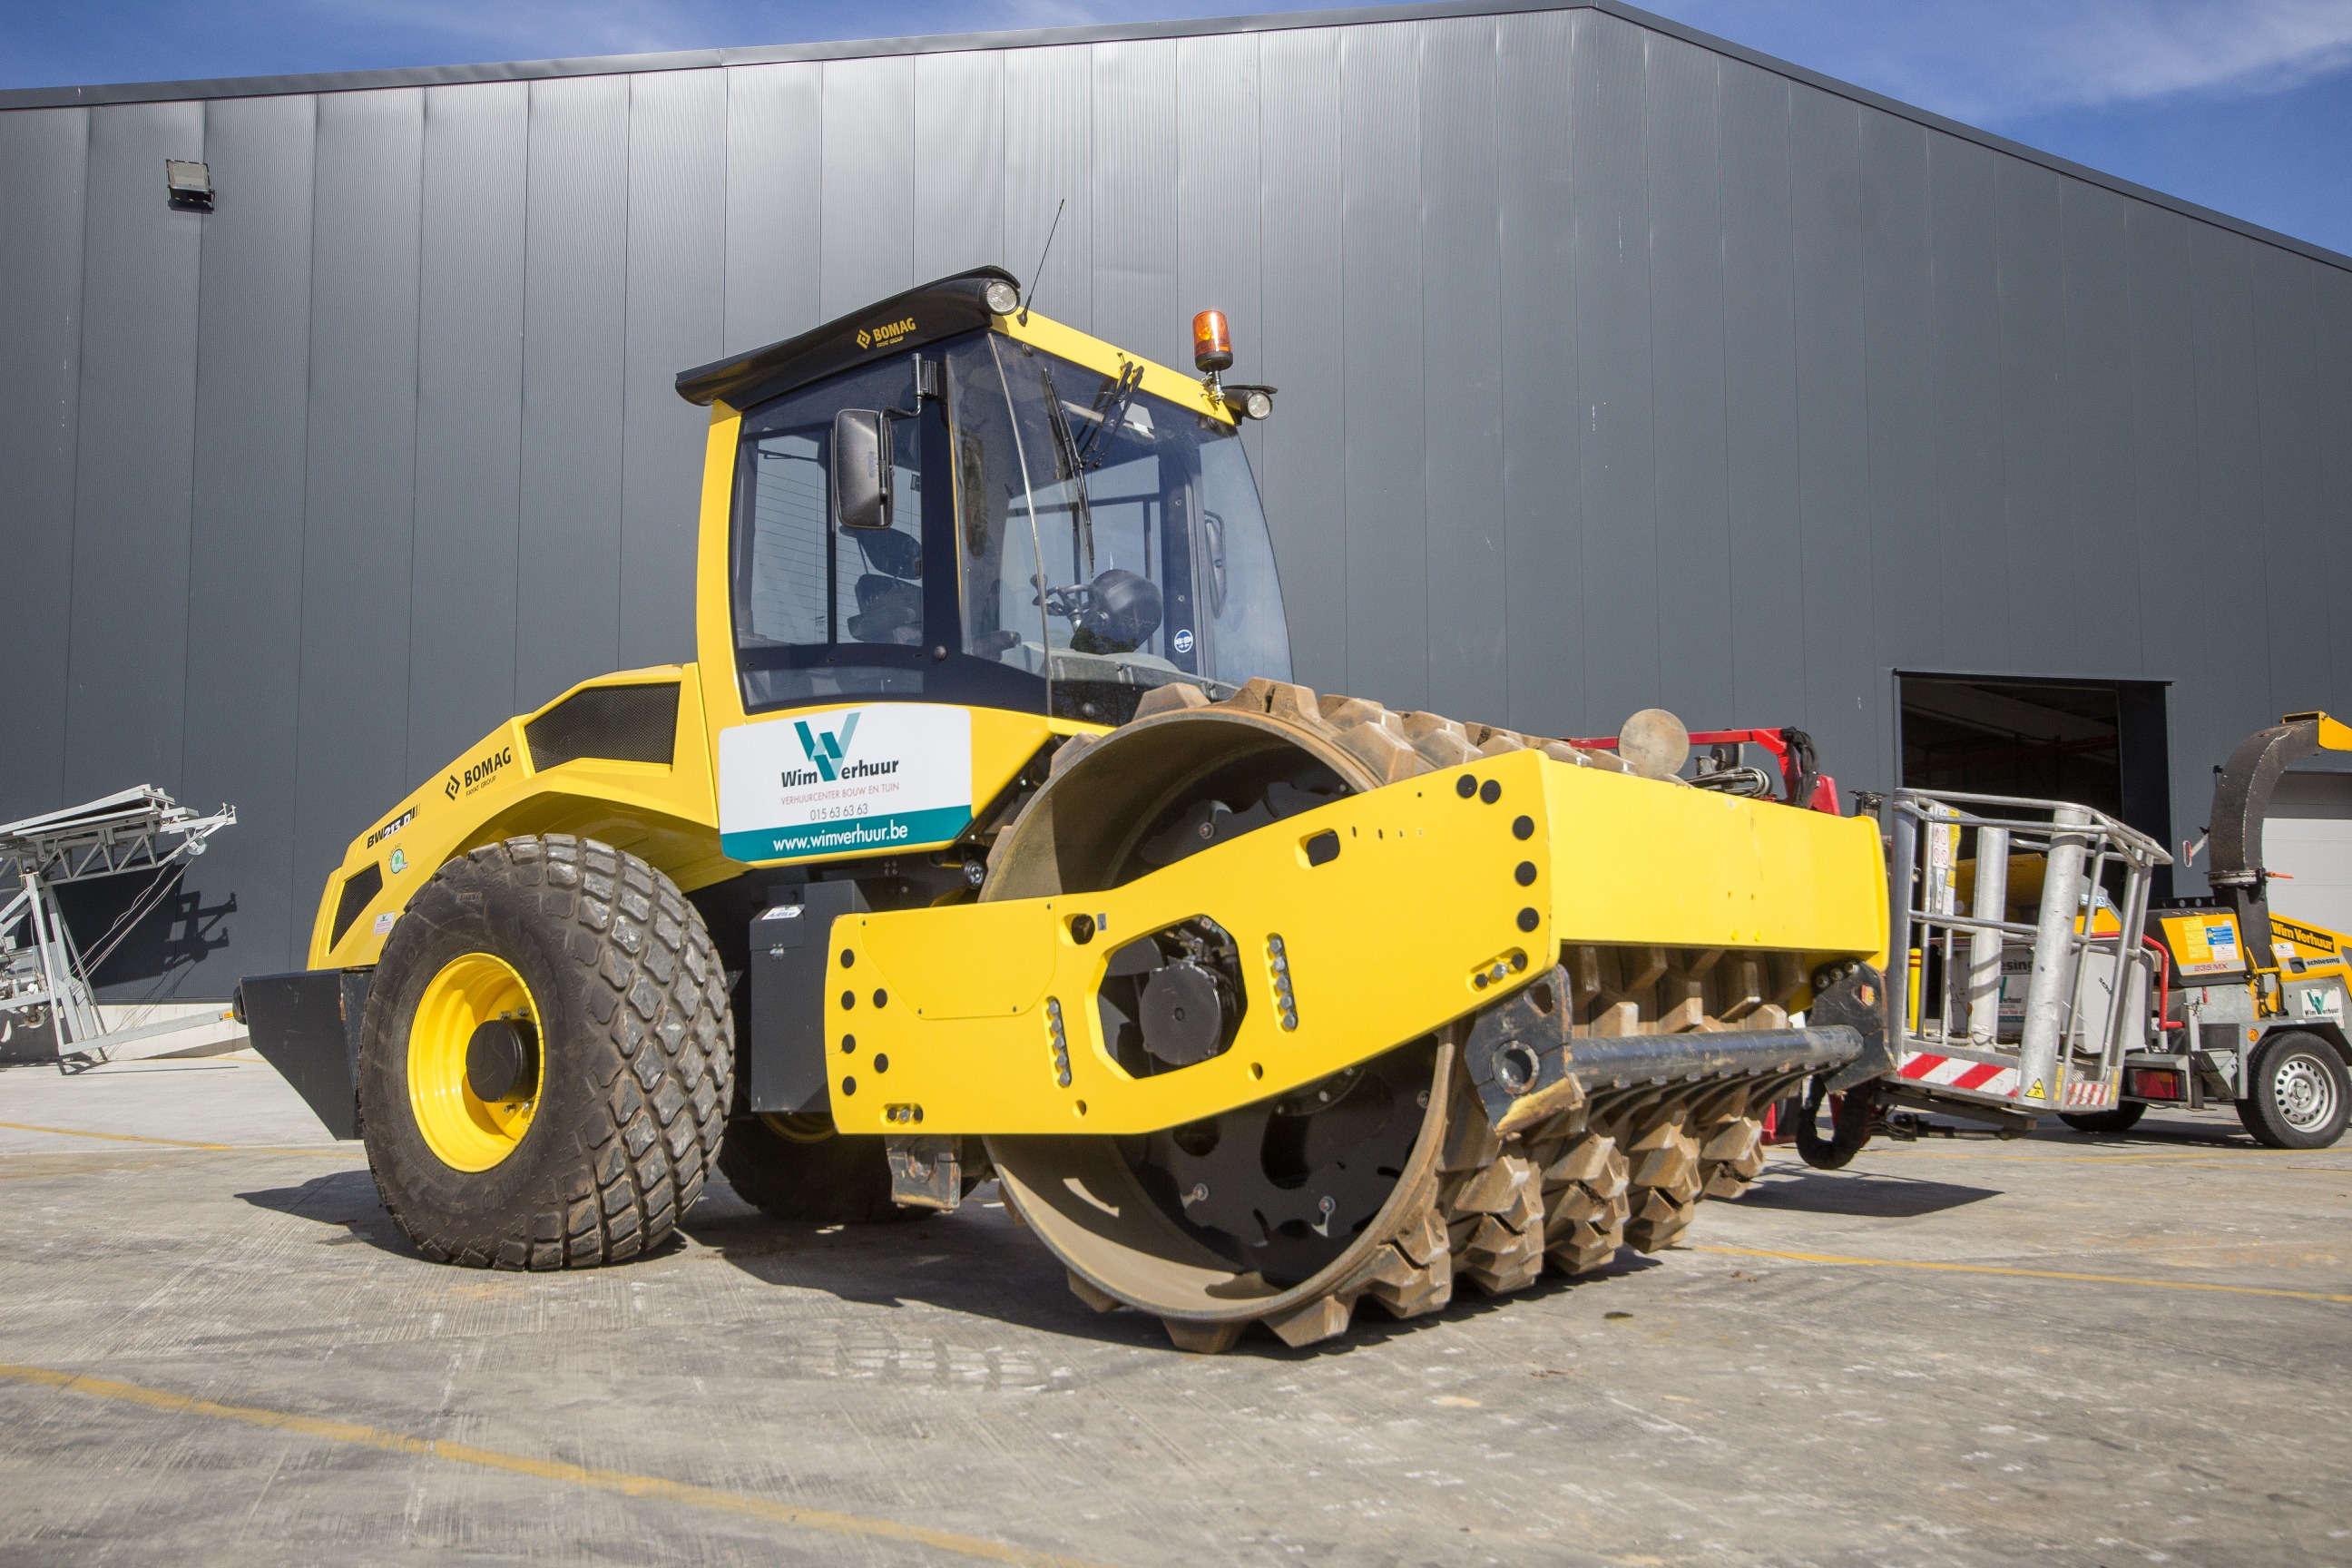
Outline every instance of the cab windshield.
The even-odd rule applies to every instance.
[[[739,452],[732,556],[734,638],[747,710],[848,698],[899,698],[1034,709],[1101,722],[1123,722],[1150,688],[1181,679],[1223,697],[1254,676],[1289,679],[1288,645],[1270,541],[1236,428],[1140,389],[1139,369],[1109,376],[991,331],[875,361],[746,411]],[[842,527],[830,491],[833,421],[845,409],[887,411],[893,493],[886,530]]]
[[[958,444],[959,521],[968,651],[1048,677],[1057,710],[1075,717],[1122,719],[1145,689],[1183,679],[1222,697],[1253,676],[1289,679],[1289,648],[1269,539],[1244,447],[1235,427],[1139,389],[1139,366],[1120,376],[1108,375],[992,332],[950,346],[948,383]]]

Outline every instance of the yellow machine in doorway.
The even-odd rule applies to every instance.
[[[991,268],[929,284],[790,340],[681,375],[681,395],[710,408],[698,561],[698,660],[593,679],[488,736],[356,837],[321,896],[305,972],[247,980],[240,999],[257,1042],[339,1130],[362,1131],[386,1205],[428,1257],[477,1265],[568,1268],[628,1258],[666,1237],[714,1168],[772,1215],[833,1221],[950,1206],[992,1173],[1090,1302],[1153,1311],[1182,1345],[1215,1349],[1259,1321],[1296,1344],[1340,1331],[1361,1300],[1409,1317],[1443,1305],[1459,1281],[1498,1292],[1679,1236],[1702,1194],[1737,1193],[1758,1172],[1760,1109],[1807,1075],[1882,1068],[1885,872],[1874,825],[1751,793],[1755,769],[1682,782],[1678,725],[1638,715],[1619,754],[1310,691],[1293,683],[1274,558],[1240,430],[1272,413],[1273,389],[1233,384],[1222,317],[1197,321],[1193,377],[1031,313],[1011,277]]]

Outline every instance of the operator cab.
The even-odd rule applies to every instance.
[[[1016,283],[993,268],[940,280],[769,348],[680,375],[681,395],[740,410],[726,565],[736,668],[745,712],[895,699],[1008,709],[1111,725],[1126,721],[1149,689],[1184,680],[1220,699],[1252,677],[1290,678],[1288,643],[1270,540],[1239,428],[1255,405],[1019,309]]]

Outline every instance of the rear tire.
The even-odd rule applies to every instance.
[[[754,1113],[730,1121],[717,1166],[738,1194],[770,1218],[793,1224],[870,1224],[924,1215],[929,1210],[900,1208],[891,1201],[892,1184],[883,1136],[839,1134],[827,1116],[772,1117]]]
[[[2276,1149],[2315,1149],[2332,1146],[2342,1135],[2352,1110],[2352,1085],[2342,1059],[2326,1039],[2302,1030],[2283,1030],[2269,1035],[2253,1052],[2249,1070],[2249,1094],[2236,1104],[2242,1127],[2260,1142]]]
[[[2123,1101],[2106,1110],[2079,1113],[2061,1113],[2059,1120],[2074,1131],[2088,1134],[2118,1134],[2128,1131],[2139,1121],[2147,1110],[2145,1101]]]
[[[546,1269],[617,1262],[661,1244],[699,1194],[720,1142],[734,1057],[724,973],[700,917],[667,879],[642,860],[594,841],[552,835],[509,839],[446,863],[414,897],[386,943],[369,995],[357,1064],[362,1132],[378,1193],[402,1231],[429,1258],[477,1267]],[[523,1025],[526,1065],[508,1104],[475,1099],[479,1059],[459,1037],[476,1026],[462,981],[488,975],[477,1013]]]

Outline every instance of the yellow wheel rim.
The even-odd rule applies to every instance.
[[[417,1005],[408,1043],[408,1081],[413,1112],[426,1144],[438,1158],[456,1170],[478,1173],[498,1165],[520,1144],[533,1120],[544,1063],[539,1045],[544,1037],[540,1014],[527,986],[511,965],[490,954],[473,952],[452,960],[432,977]],[[527,1026],[525,1035],[532,1043],[531,1064],[502,1098],[487,1101],[476,1093],[468,1073],[468,1052],[478,1028],[499,1019]]]

